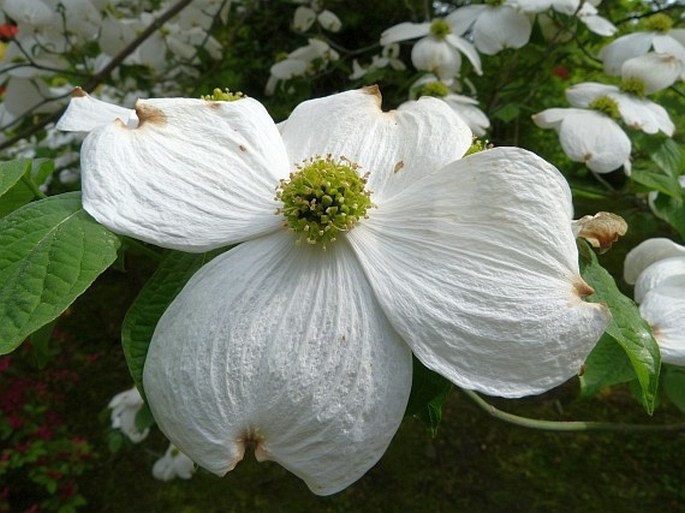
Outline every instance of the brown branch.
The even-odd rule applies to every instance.
[[[80,88],[87,92],[91,92],[99,85],[131,54],[155,32],[161,28],[164,24],[190,4],[193,0],[181,0],[153,21],[143,32],[112,59],[104,68],[94,75],[91,78],[87,83]],[[44,118],[39,122],[29,127],[12,137],[0,143],[0,150],[6,149],[20,140],[29,137],[60,117],[64,109],[63,109]]]

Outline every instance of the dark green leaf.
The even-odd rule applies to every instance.
[[[82,208],[79,193],[68,193],[34,202],[19,209],[0,221],[0,303],[0,355],[12,351],[32,333],[57,317],[114,261],[120,242],[118,237],[92,219]]]
[[[609,307],[612,315],[612,319],[606,331],[623,349],[630,362],[641,387],[643,404],[650,415],[653,411],[657,392],[660,367],[660,355],[658,347],[648,324],[640,315],[637,307],[634,302],[625,296],[619,291],[613,278],[599,263],[596,256],[587,243],[581,241],[579,245],[581,269],[581,273],[585,281],[594,289],[594,293],[586,299],[591,302],[603,303]],[[613,373],[607,370],[607,374]]]
[[[143,405],[137,412],[134,420],[136,429],[141,433],[153,426],[155,422],[147,403],[144,403]]]
[[[661,146],[654,152],[650,156],[651,160],[665,173],[669,176],[676,178],[681,174],[683,165],[682,153],[680,145],[670,138],[663,142]]]
[[[28,160],[14,160],[12,161],[0,162],[0,196],[3,195],[19,181],[24,174],[30,170],[31,166],[31,162]]]
[[[685,369],[670,366],[665,369],[664,375],[663,386],[666,394],[674,405],[679,408],[683,412],[685,412]]]
[[[424,366],[415,358],[413,358],[413,377],[411,393],[405,413],[405,417],[411,416],[415,416],[423,422],[433,437],[437,435],[438,428],[442,417],[442,407],[452,386],[450,382],[438,374],[428,369]]]
[[[624,350],[613,337],[605,333],[600,339],[586,361],[580,379],[582,396],[587,397],[591,396],[600,390],[613,385],[630,381],[636,378],[632,365]]]
[[[49,343],[52,337],[53,332],[58,320],[57,318],[37,330],[31,335],[30,339],[34,354],[36,364],[39,369],[43,369],[54,354],[54,351],[51,351]]]
[[[680,184],[677,177],[650,171],[635,167],[631,175],[632,180],[645,186],[650,190],[654,190],[677,198],[682,195]]]
[[[660,194],[653,203],[653,207],[657,215],[673,227],[680,235],[685,240],[685,194],[681,193],[681,197],[675,198]]]
[[[38,186],[43,183],[51,175],[54,170],[54,161],[45,159],[37,159],[32,161],[27,161],[27,167],[25,171],[15,183],[4,193],[0,199],[0,217],[4,217],[39,196],[36,192]]]
[[[496,118],[506,123],[511,121],[519,116],[520,112],[519,106],[513,103],[509,103],[504,106],[496,111],[493,115]]]
[[[132,377],[139,390],[143,391],[142,379],[144,362],[147,354],[148,347],[156,325],[159,319],[169,305],[196,271],[203,265],[208,262],[224,250],[217,250],[209,253],[197,254],[191,254],[175,251],[171,251],[164,257],[156,271],[143,288],[127,312],[122,327],[122,342],[124,354]]]

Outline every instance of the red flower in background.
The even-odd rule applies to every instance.
[[[17,26],[13,24],[6,23],[0,25],[0,39],[5,40],[10,40],[15,38],[17,34],[18,30]]]

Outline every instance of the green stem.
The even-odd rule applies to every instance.
[[[495,418],[516,425],[532,429],[560,432],[584,432],[593,431],[616,432],[652,432],[675,431],[685,431],[685,423],[662,425],[630,424],[578,421],[553,421],[527,418],[502,411],[486,401],[475,392],[462,389],[462,392],[475,402],[479,407]]]
[[[25,174],[21,178],[24,184],[29,188],[36,198],[43,199],[47,198],[47,195],[42,192],[31,178]]]

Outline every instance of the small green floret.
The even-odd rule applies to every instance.
[[[619,87],[621,91],[640,97],[645,97],[646,93],[645,83],[638,78],[634,77],[630,77],[624,80]]]
[[[661,32],[668,32],[672,28],[673,24],[673,20],[667,15],[662,13],[658,13],[646,19],[645,24],[646,30]]]
[[[447,22],[442,19],[437,19],[433,21],[430,27],[430,31],[432,35],[439,39],[444,39],[447,35],[451,33],[451,27]]]
[[[418,89],[417,94],[418,97],[425,96],[439,97],[440,98],[447,96],[450,92],[448,86],[441,82],[436,81],[424,84]]]
[[[336,161],[330,155],[324,158],[318,157],[306,161],[297,167],[297,171],[290,174],[289,180],[281,180],[276,192],[276,198],[282,202],[283,206],[277,210],[277,214],[283,214],[290,229],[299,234],[310,244],[321,243],[324,250],[327,243],[333,243],[340,232],[347,232],[362,218],[367,217],[367,210],[373,206],[370,197],[370,192],[365,189],[367,176],[359,176],[359,166],[343,157]]]
[[[610,117],[614,119],[618,119],[620,115],[618,106],[617,102],[613,99],[607,96],[601,96],[589,102],[589,108],[603,113]]]
[[[464,156],[468,156],[485,150],[490,149],[493,147],[489,140],[476,138],[474,136],[472,144],[466,152]]]
[[[218,88],[214,88],[211,95],[204,95],[200,98],[207,101],[235,101],[244,98],[245,96],[242,92],[238,91],[237,92],[233,92],[228,89],[222,90]]]

